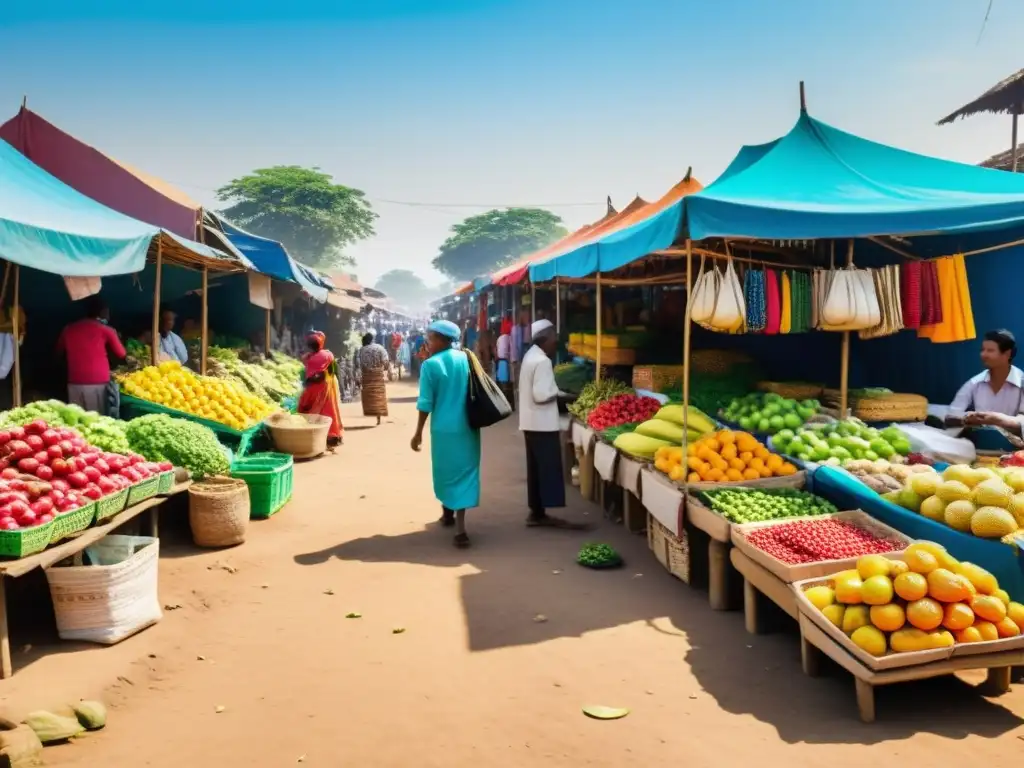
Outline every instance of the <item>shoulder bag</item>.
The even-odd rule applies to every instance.
[[[484,370],[475,354],[469,350],[465,350],[469,363],[469,375],[466,404],[468,421],[471,427],[478,430],[493,425],[507,418],[512,412],[512,408],[496,383]]]

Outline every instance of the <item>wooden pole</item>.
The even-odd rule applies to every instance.
[[[847,418],[848,398],[849,360],[850,346],[850,331],[844,331],[842,338],[841,361],[840,386],[841,395],[840,402],[840,419]],[[851,238],[848,242],[847,257],[846,263],[848,268],[853,265],[854,249],[854,242]]]
[[[804,81],[801,80],[799,83],[799,87],[800,107],[801,112],[806,112],[807,108],[806,101],[805,86]]]
[[[688,416],[690,389],[691,345],[691,331],[692,321],[691,317],[692,299],[692,240],[686,239],[686,302],[683,353],[683,392],[684,418],[683,455],[684,465],[687,457],[688,440],[687,436],[688,430]]]
[[[14,348],[13,381],[12,398],[14,407],[20,407],[22,403],[22,380],[20,364],[20,346],[19,342],[20,332],[20,267],[16,263],[13,268],[14,273],[12,317],[12,325]]]
[[[536,297],[535,284],[531,282],[531,323],[536,322]]]
[[[265,354],[268,359],[271,355],[271,310],[267,308],[265,315]]]
[[[561,339],[561,288],[559,278],[556,277],[555,284],[556,302],[555,315],[556,338]]]
[[[1016,103],[1012,117],[1012,121],[1011,168],[1013,172],[1017,172],[1018,160],[1018,151],[1017,147],[1018,141],[1018,115],[1021,110],[1021,105]]]
[[[209,338],[208,333],[208,291],[209,287],[208,278],[208,266],[204,265],[202,275],[202,294],[201,317],[201,350],[200,371],[201,375],[207,375]]]
[[[596,343],[597,347],[595,356],[596,358],[596,366],[595,381],[600,382],[601,378],[602,336],[602,296],[601,273],[599,270],[596,274]]]
[[[152,331],[151,350],[151,365],[157,365],[160,339],[160,308],[162,273],[162,235],[159,235],[155,268],[155,281],[151,333]]]

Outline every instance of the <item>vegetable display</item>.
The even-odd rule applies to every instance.
[[[659,408],[650,419],[637,425],[635,430],[617,435],[613,443],[616,448],[624,453],[647,460],[652,459],[659,452],[682,444],[684,436],[683,421],[688,415],[689,425],[689,440],[695,440],[707,432],[713,431],[715,427],[714,422],[696,408],[670,404]],[[680,458],[682,449],[678,448]],[[644,401],[650,398],[639,398]]]
[[[781,489],[733,488],[726,487],[702,492],[699,496],[714,510],[732,523],[746,523],[836,513],[837,509],[833,504],[806,491],[786,488]]]
[[[634,394],[633,390],[621,382],[611,379],[603,379],[599,382],[591,382],[585,385],[576,401],[568,406],[568,411],[585,422],[589,414],[597,405],[604,401],[621,394]]]
[[[578,395],[588,383],[594,379],[592,366],[567,361],[554,367],[554,375],[556,383],[560,390],[571,394]]]
[[[860,459],[846,461],[842,463],[844,469],[874,491],[882,495],[892,492],[901,490],[913,474],[935,472],[932,466],[925,464],[903,464],[883,459],[874,460]],[[893,459],[903,458],[898,456]]]
[[[247,391],[270,405],[277,405],[285,399],[296,396],[301,388],[301,375],[303,371],[301,363],[282,355],[272,361],[262,357],[255,361],[244,361],[235,349],[214,346],[209,348],[208,372],[210,376],[234,381],[244,386]]]
[[[229,468],[229,461],[214,432],[205,426],[182,419],[176,419],[163,414],[153,414],[137,418],[128,423],[126,434],[132,448],[150,461],[166,461],[189,470],[196,477],[226,473]]]
[[[681,448],[671,448],[661,451],[656,455],[655,468],[677,481],[700,482],[733,482],[766,478],[777,476],[791,476],[797,472],[797,468],[777,454],[773,454],[749,433],[721,430],[703,435],[687,445],[685,463]]]
[[[92,445],[105,451],[116,453],[129,453],[131,449],[124,434],[124,422],[90,411],[86,411],[78,406],[55,400],[48,400],[31,403],[0,414],[0,427],[24,425],[33,421],[40,419],[55,427],[71,427]]]
[[[759,528],[746,533],[745,538],[750,544],[787,564],[799,564],[851,558],[869,554],[879,554],[897,551],[906,547],[903,542],[893,539],[883,538],[851,522],[830,518],[814,520],[802,520]]]
[[[873,656],[952,647],[956,645],[1016,637],[1024,630],[1024,605],[1012,601],[991,573],[973,563],[956,561],[941,545],[921,540],[910,545],[900,560],[891,560],[877,553],[859,558],[856,568],[835,574],[825,582],[806,589],[803,596],[830,622],[847,635],[852,643]]]
[[[643,397],[633,394],[619,394],[598,404],[590,411],[587,417],[587,422],[590,427],[596,430],[602,430],[628,423],[642,422],[653,417],[660,410],[661,404],[656,400],[649,397]]]
[[[785,429],[793,430],[798,428],[817,413],[820,405],[817,400],[798,401],[782,397],[776,393],[751,393],[735,399],[723,410],[722,417],[748,431],[764,433],[773,435]]]
[[[577,556],[577,563],[583,566],[593,568],[610,568],[622,565],[622,559],[615,549],[609,545],[600,543],[591,543],[583,545]]]
[[[898,457],[907,456],[911,450],[909,439],[894,425],[882,430],[871,428],[856,418],[839,422],[820,425],[798,430],[782,430],[773,437],[773,445],[777,450],[802,460],[836,464],[852,459],[863,459],[872,460],[883,459],[894,460]]]

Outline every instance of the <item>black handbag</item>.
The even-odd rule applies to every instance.
[[[478,430],[496,424],[511,415],[512,408],[496,383],[484,370],[476,356],[468,349],[466,353],[470,367],[466,403],[468,420],[471,427]]]

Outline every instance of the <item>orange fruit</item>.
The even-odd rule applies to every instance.
[[[942,624],[944,613],[942,606],[936,600],[926,597],[909,603],[906,608],[907,621],[916,628],[926,631],[934,630]]]
[[[721,446],[719,442],[716,438],[712,437],[707,440],[705,445],[711,452],[718,453]]]
[[[734,482],[741,481],[743,480],[743,476],[741,471],[734,468],[729,468],[725,474],[726,480]]]
[[[774,472],[782,466],[784,462],[782,458],[775,454],[771,454],[765,461],[765,465]]]
[[[766,460],[770,454],[766,447],[760,444],[758,444],[756,448],[753,449],[753,453],[755,457],[762,460]]]
[[[743,471],[743,475],[744,479],[749,480],[756,480],[762,478],[758,470],[753,468],[748,468]]]
[[[898,630],[902,628],[905,622],[905,610],[898,604],[894,603],[890,603],[885,605],[875,605],[871,606],[869,614],[871,622],[874,626],[883,631],[890,632]]]
[[[707,445],[702,445],[697,453],[697,458],[704,462],[708,462],[714,453],[711,450]]]
[[[998,640],[1000,635],[997,628],[992,622],[976,620],[975,624],[973,626],[979,633],[983,641]]]
[[[995,623],[995,624],[999,637],[1004,638],[1014,637],[1021,634],[1021,630],[1016,623],[1012,621],[1008,616]]]
[[[996,597],[987,595],[977,595],[971,601],[971,608],[978,617],[984,620],[997,624],[1007,616],[1007,609],[1004,603]]]
[[[981,633],[977,627],[970,626],[955,633],[957,642],[962,643],[966,643],[981,642],[983,639]]]
[[[759,473],[762,478],[767,478],[772,477],[773,473],[771,469],[767,466],[763,466],[758,469]]]
[[[942,602],[953,603],[969,599],[971,595],[970,583],[967,579],[944,568],[937,568],[927,573],[928,591],[931,597]]]
[[[745,464],[751,461],[754,457],[753,453],[749,451],[742,451],[742,449],[738,457],[740,460],[744,461]]]
[[[939,567],[938,562],[934,555],[924,550],[916,550],[908,549],[904,555],[904,559],[908,566],[910,571],[921,574],[927,574]]]
[[[894,590],[899,597],[908,601],[914,601],[925,597],[928,593],[928,585],[925,577],[918,573],[910,572],[899,574],[894,580]]]
[[[736,443],[736,434],[730,430],[720,430],[716,436],[720,444],[724,446],[727,445]]]
[[[1007,610],[1007,616],[1016,623],[1021,630],[1024,631],[1024,605],[1016,602],[1009,602]]]
[[[716,482],[720,481],[724,479],[724,471],[716,467],[710,470],[707,474],[706,479],[710,482]]]
[[[752,458],[748,463],[749,467],[759,470],[765,466],[764,461],[760,457],[756,457],[756,453],[754,458]]]
[[[788,462],[784,462],[777,472],[778,476],[792,476],[798,471],[795,465]]]
[[[723,459],[732,460],[736,458],[738,454],[737,448],[733,442],[722,446],[720,453]]]
[[[688,443],[686,451],[688,457],[695,457],[700,447],[698,443]]]
[[[746,463],[742,460],[738,458],[733,458],[728,461],[730,467],[741,472],[746,468]]]
[[[687,460],[687,467],[695,472],[699,472],[704,463],[702,459],[697,456],[689,456]]]
[[[673,465],[668,473],[670,479],[675,482],[682,482],[686,475],[685,471],[680,464]]]
[[[967,629],[973,625],[975,618],[974,613],[970,607],[964,603],[950,603],[945,606],[944,615],[942,625],[948,629],[956,631]]]

